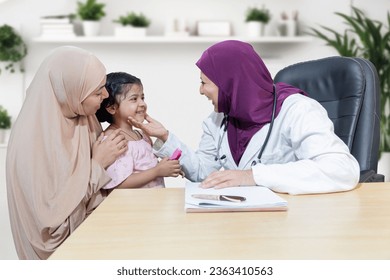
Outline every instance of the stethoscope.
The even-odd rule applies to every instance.
[[[265,139],[260,151],[258,154],[257,159],[252,161],[251,166],[255,166],[257,163],[261,163],[261,158],[264,151],[269,141],[269,140],[272,130],[274,122],[276,109],[277,101],[277,97],[275,91],[275,85],[273,85],[273,107],[270,125]],[[220,161],[221,165],[223,165],[222,160],[226,159],[226,155],[225,154],[221,156],[220,155],[221,144],[227,130],[228,122],[228,115],[225,114],[225,115],[221,123],[221,124],[220,128],[224,127],[223,130],[222,136],[219,137],[219,139],[217,149],[217,154],[215,157],[215,161]]]

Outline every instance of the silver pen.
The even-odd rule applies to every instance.
[[[242,196],[226,195],[218,195],[200,194],[192,194],[192,197],[197,199],[212,200],[224,201],[235,202],[242,202],[246,200],[246,198]]]

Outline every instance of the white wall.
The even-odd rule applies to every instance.
[[[85,44],[80,46],[94,52],[106,65],[108,71],[129,71],[143,80],[151,114],[160,119],[192,146],[196,146],[200,130],[200,120],[207,115],[211,108],[210,104],[203,98],[198,95],[199,73],[194,64],[208,44],[161,44],[157,45],[139,44],[132,45],[128,44],[102,45]],[[272,35],[281,12],[285,11],[289,14],[298,10],[302,33],[307,26],[325,25],[338,29],[344,28],[341,19],[333,13],[337,11],[349,13],[349,6],[351,2],[365,11],[371,16],[384,20],[390,5],[390,0],[373,0],[368,3],[362,0],[337,0],[323,1],[301,0],[264,0],[260,1],[248,0],[183,0],[136,0],[130,1],[122,0],[102,1],[106,3],[107,16],[103,20],[102,35],[109,35],[113,33],[114,24],[112,20],[131,10],[142,12],[153,20],[148,32],[152,35],[163,35],[164,25],[168,19],[179,17],[185,18],[191,31],[194,32],[196,20],[229,20],[232,24],[235,36],[245,34],[244,17],[246,9],[250,6],[265,4],[272,14],[272,20],[268,27],[267,33]],[[21,0],[9,0],[0,4],[0,24],[6,23],[18,28],[29,45],[29,55],[25,60],[26,72],[24,76],[4,74],[0,76],[0,104],[4,104],[15,118],[23,101],[24,88],[28,86],[37,68],[42,60],[52,48],[59,46],[59,44],[39,44],[31,40],[40,35],[39,16],[75,13],[77,0],[37,0],[33,1]],[[337,54],[333,49],[326,47],[322,41],[314,38],[311,43],[279,47],[264,45],[255,46],[268,65],[273,75],[281,68],[292,63]],[[193,111],[191,116],[187,115],[189,104]],[[176,110],[169,110],[173,105]],[[189,132],[187,126],[192,128]]]
[[[150,114],[161,121],[191,147],[196,148],[201,135],[201,120],[207,116],[212,109],[211,103],[199,94],[199,72],[194,64],[209,44],[205,43],[191,44],[79,44],[78,46],[88,49],[97,55],[107,67],[107,71],[127,71],[141,78],[144,84],[146,97]],[[245,30],[244,21],[245,10],[250,6],[265,4],[274,16],[267,30],[268,35],[273,35],[275,23],[283,10],[290,14],[295,10],[299,11],[299,20],[303,31],[307,26],[316,27],[323,25],[340,30],[344,29],[341,18],[335,16],[335,12],[349,13],[351,3],[365,11],[369,16],[384,20],[390,7],[390,0],[332,0],[324,1],[302,0],[264,0],[260,1],[248,0],[136,0],[130,1],[122,0],[102,1],[107,4],[107,15],[103,22],[102,35],[112,35],[114,26],[112,20],[131,10],[142,12],[153,20],[149,31],[149,35],[162,35],[166,21],[176,17],[184,17],[187,21],[189,28],[194,31],[196,20],[228,20],[233,24],[234,35],[244,35]],[[0,4],[0,24],[6,23],[18,29],[28,43],[29,54],[25,60],[26,71],[24,75],[1,74],[0,79],[0,104],[5,105],[15,118],[21,106],[25,89],[28,85],[40,63],[50,50],[60,44],[35,43],[31,40],[40,34],[39,20],[40,16],[75,13],[77,0],[8,0]],[[337,54],[334,50],[326,46],[318,38],[309,43],[280,46],[256,44],[255,48],[264,59],[273,75],[283,67],[293,63]],[[183,186],[183,179],[167,179],[167,184],[171,186]],[[9,257],[0,251],[0,259]],[[0,215],[4,215],[3,210]]]
[[[206,116],[212,108],[206,99],[198,95],[199,72],[194,64],[208,44],[111,44],[90,44],[78,45],[95,53],[107,67],[107,71],[127,71],[140,77],[144,83],[150,113],[162,121],[172,130],[182,137],[184,141],[196,147],[200,132],[200,120]],[[297,9],[302,31],[308,26],[326,25],[338,29],[343,28],[342,20],[333,13],[337,11],[348,13],[351,0],[314,1],[310,0],[264,0],[260,1],[248,0],[199,0],[195,1],[187,0],[135,0],[131,1],[119,0],[108,1],[100,0],[106,3],[107,16],[103,20],[102,35],[112,35],[114,26],[113,19],[129,11],[140,11],[153,20],[148,32],[152,35],[162,35],[167,20],[176,17],[184,17],[191,31],[194,31],[196,20],[229,20],[232,24],[235,36],[245,34],[244,18],[245,12],[249,6],[266,4],[273,16],[267,31],[271,35],[274,31],[274,26],[281,12],[285,11],[290,14]],[[40,35],[39,16],[75,13],[77,0],[58,0],[54,2],[49,0],[9,0],[0,4],[0,24],[7,23],[19,29],[29,45],[29,56],[25,59],[26,73],[22,79],[6,74],[0,75],[0,102],[7,106],[15,118],[22,102],[23,96],[20,90],[27,87],[40,63],[52,48],[59,46],[59,44],[45,44],[33,42],[32,39]],[[292,63],[337,54],[333,49],[325,46],[322,41],[314,38],[311,43],[284,46],[256,45],[255,47],[268,65],[272,74],[276,73],[279,69]],[[370,15],[385,19],[390,4],[390,0],[373,0],[368,4],[361,0],[354,0],[354,4],[360,7]],[[188,115],[188,107],[193,112]],[[10,81],[10,77],[17,81]]]

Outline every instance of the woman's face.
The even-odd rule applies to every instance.
[[[118,110],[116,110],[116,114],[117,114],[116,118],[119,118],[122,122],[127,123],[128,117],[130,116],[142,123],[144,121],[147,109],[147,105],[144,101],[144,94],[142,85],[133,84],[130,89],[127,93],[125,99],[122,100],[119,105]]]
[[[106,79],[104,79],[95,91],[94,91],[86,98],[81,102],[85,115],[87,116],[94,115],[99,108],[100,108],[100,105],[104,99],[108,97],[108,92],[107,92],[105,87]]]
[[[218,94],[219,90],[217,86],[202,72],[201,73],[200,77],[201,81],[200,92],[201,95],[205,95],[209,100],[211,100],[214,107],[214,111],[217,112],[218,112]]]

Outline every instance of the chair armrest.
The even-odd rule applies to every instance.
[[[367,182],[365,183],[372,182],[384,182],[384,175],[380,174],[378,174],[373,170],[365,170],[360,172],[360,177],[359,181],[360,183]]]

